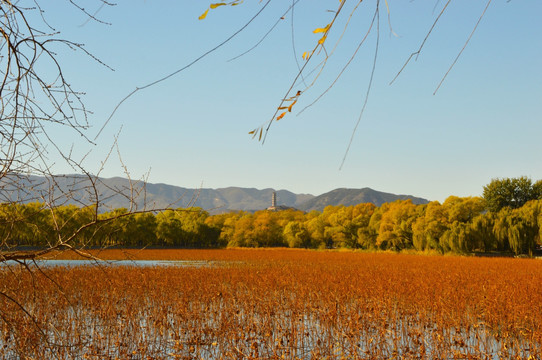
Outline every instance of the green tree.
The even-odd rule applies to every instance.
[[[486,205],[486,209],[493,212],[497,212],[506,207],[514,209],[522,207],[526,203],[531,200],[535,200],[542,199],[542,179],[533,184],[530,178],[523,176],[518,178],[513,178],[493,179],[488,185],[484,186],[483,192],[483,196]]]
[[[157,244],[157,223],[155,215],[151,213],[136,213],[138,214],[129,215],[124,224],[123,238],[122,245],[125,246],[141,247],[149,245],[153,245]]]
[[[473,250],[488,251],[497,250],[498,246],[498,241],[495,235],[494,230],[495,219],[496,213],[487,212],[489,213],[481,214],[474,218],[471,224],[471,227],[474,240],[473,245]]]
[[[174,210],[167,210],[157,214],[156,219],[157,226],[156,227],[156,235],[158,242],[162,245],[172,246],[176,246],[180,244],[183,237],[184,233],[181,222],[177,216]]]
[[[463,254],[470,252],[473,248],[473,239],[472,229],[469,224],[457,221],[454,221],[449,227],[442,235],[440,239],[440,247],[446,252],[450,251],[454,253]]]
[[[502,250],[512,250],[515,254],[530,254],[531,256],[536,245],[540,240],[540,228],[539,221],[542,211],[542,201],[530,201],[521,208],[517,209],[504,208],[497,214],[494,225],[494,233]]]
[[[204,247],[217,246],[220,232],[206,223],[206,219],[210,216],[208,213],[200,208],[190,208],[188,209],[178,209],[175,213],[182,225],[183,234],[178,245],[185,247]]]

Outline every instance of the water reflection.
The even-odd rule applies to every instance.
[[[23,263],[15,261],[8,261],[0,263],[0,266],[16,266],[25,264],[29,266],[50,267],[68,267],[91,266],[122,266],[145,267],[170,266],[177,267],[205,267],[215,265],[215,262],[203,260],[53,260],[49,259],[45,260],[27,261]]]

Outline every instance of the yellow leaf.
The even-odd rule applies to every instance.
[[[331,23],[326,26],[327,27],[322,28],[318,28],[313,31],[313,33],[324,33],[328,31],[331,25]]]
[[[260,129],[259,140],[257,141],[260,141],[262,137],[263,129],[263,128]]]
[[[209,9],[208,9],[201,15],[200,15],[198,19],[201,20],[205,19],[209,11]]]
[[[297,101],[296,99],[292,104],[291,103],[289,107],[288,105],[288,112],[291,112],[293,106]]]
[[[324,44],[324,43],[326,39],[328,37],[324,35],[318,42],[318,44]]]
[[[278,110],[284,110],[288,108],[289,107],[283,106],[281,107],[279,107]]]
[[[276,119],[277,121],[281,119],[285,116],[286,112],[283,112],[283,113],[279,115]]]
[[[253,130],[248,133],[249,134],[254,134],[256,130]]]
[[[211,4],[210,7],[212,9],[214,9],[220,6],[227,5],[226,3],[213,3],[215,4]]]

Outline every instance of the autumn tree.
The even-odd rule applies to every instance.
[[[411,200],[398,200],[389,204],[386,210],[382,215],[380,222],[378,234],[376,241],[376,245],[380,247],[395,250],[399,250],[411,248],[413,244],[413,232],[412,227],[419,215],[416,208],[416,205],[412,204]]]
[[[378,248],[381,244],[376,242],[379,235],[380,227],[383,216],[389,209],[391,203],[384,203],[379,207],[374,209],[371,215],[367,226],[362,228],[358,229],[358,241],[362,248],[369,249],[373,249]]]
[[[284,239],[289,247],[296,248],[309,248],[311,245],[311,238],[309,233],[304,224],[298,221],[290,221],[285,225],[283,232]]]
[[[241,211],[239,212],[233,212],[225,214],[218,216],[211,216],[207,221],[208,225],[215,228],[220,229],[220,234],[218,239],[219,243],[225,246],[235,247],[236,246],[243,246],[237,242],[241,239],[237,239],[237,234],[236,230],[237,222],[241,217],[250,216],[246,213]],[[217,220],[215,221],[215,217]]]
[[[492,251],[498,249],[498,242],[496,238],[494,233],[495,213],[490,212],[481,214],[476,217],[472,220],[471,226],[473,238],[473,249],[481,251]]]
[[[337,206],[333,206],[329,205],[324,208],[323,215],[326,223],[325,234],[327,238],[331,239],[334,247],[353,247],[357,242],[354,234],[350,231],[352,214],[351,207]]]
[[[516,255],[521,254],[527,254],[531,255],[536,245],[540,240],[540,222],[542,206],[540,201],[530,201],[521,208],[513,209],[509,207],[505,207],[499,211],[496,217],[493,230],[500,247],[503,249],[513,251]]]
[[[440,239],[447,229],[448,219],[447,209],[437,201],[433,201],[426,205],[424,213],[419,217],[417,218],[412,227],[413,231],[413,245],[416,250],[423,251],[429,249],[442,251],[440,244]]]
[[[319,213],[315,211],[313,211],[308,214],[308,218],[305,223],[306,228],[310,235],[313,246],[311,247],[320,248],[328,248],[332,247],[332,240],[326,236],[326,225],[324,215]]]

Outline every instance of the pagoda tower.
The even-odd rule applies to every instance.
[[[277,192],[273,191],[271,199],[271,206],[266,209],[269,211],[276,211],[278,210],[277,205],[277,198],[276,193]]]

